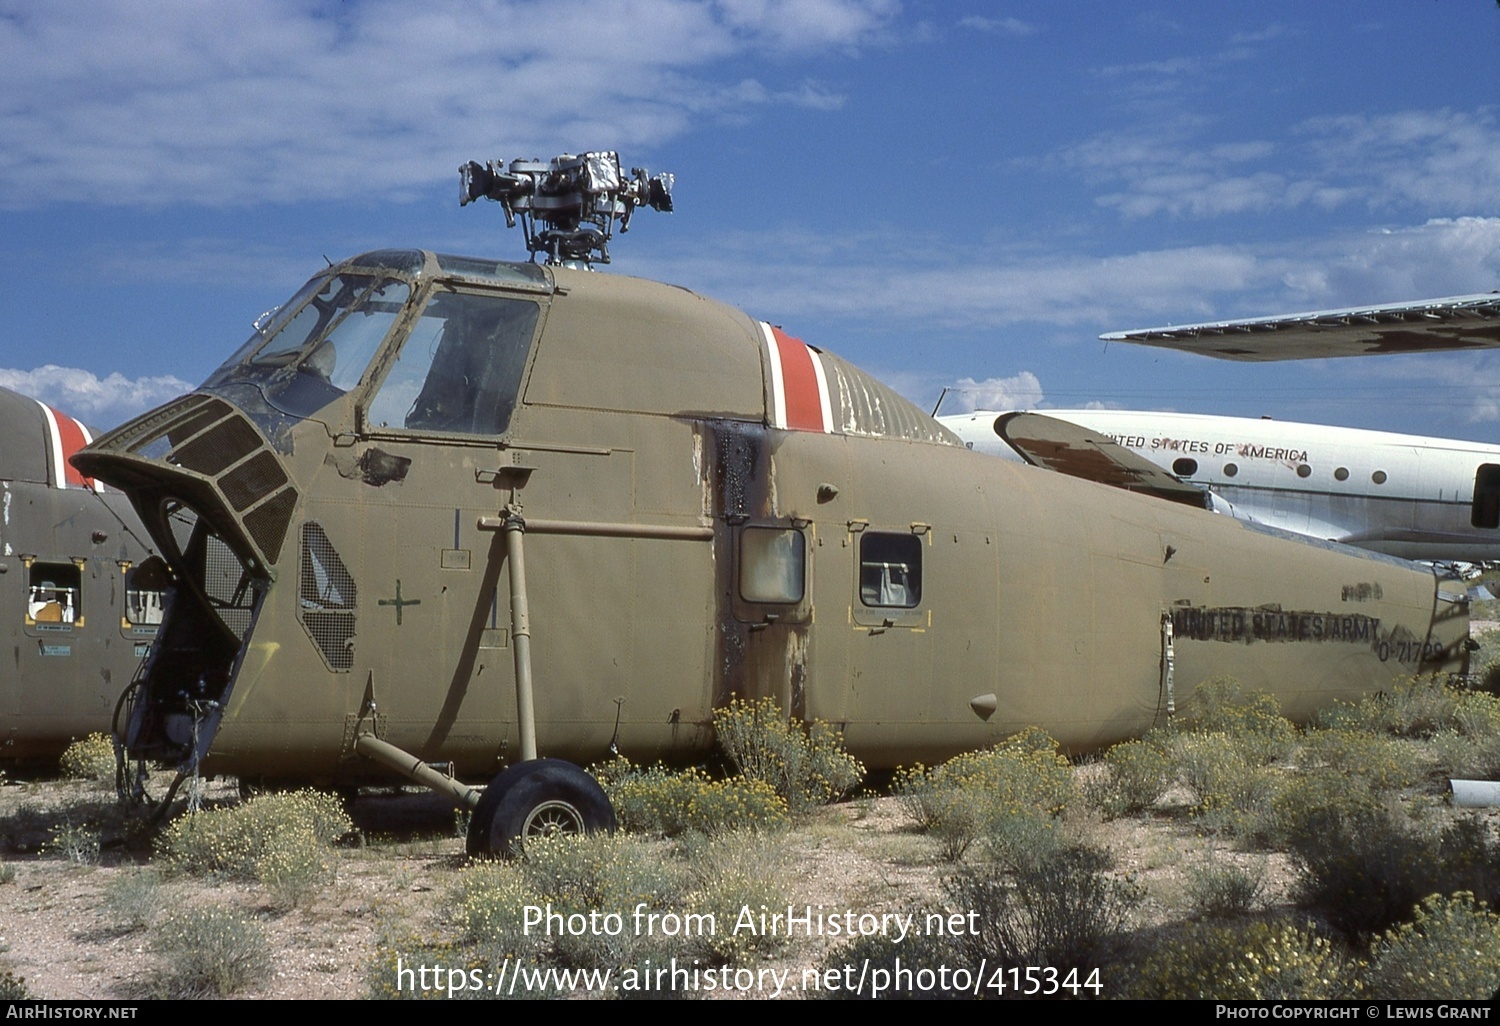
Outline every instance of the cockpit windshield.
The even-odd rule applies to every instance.
[[[314,278],[204,384],[209,387],[245,382],[257,386],[268,403],[284,413],[306,418],[343,395],[358,383],[410,296],[410,287],[405,281],[372,274],[348,272]]]

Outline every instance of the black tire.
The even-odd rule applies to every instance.
[[[596,780],[579,767],[563,760],[546,758],[519,763],[507,768],[492,780],[473,811],[465,847],[470,858],[518,856],[527,838],[562,833],[614,832],[618,823],[609,799]]]

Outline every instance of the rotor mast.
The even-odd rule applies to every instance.
[[[508,227],[514,227],[519,216],[533,263],[540,253],[546,265],[591,268],[594,262],[609,264],[608,243],[616,229],[625,234],[637,206],[671,213],[674,176],[668,172],[651,176],[645,168],[632,168],[628,176],[623,171],[616,151],[597,151],[562,155],[547,162],[535,159],[480,163],[472,160],[461,166],[460,206],[482,198],[501,203]]]

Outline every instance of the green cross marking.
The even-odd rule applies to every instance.
[[[403,619],[403,607],[421,604],[421,600],[404,600],[401,596],[401,580],[397,578],[395,590],[395,598],[389,600],[383,599],[378,601],[378,605],[385,606],[394,606],[396,610],[396,623],[398,627],[402,625]]]

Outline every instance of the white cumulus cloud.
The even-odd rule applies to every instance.
[[[1011,410],[1036,408],[1044,399],[1042,387],[1036,375],[1029,371],[1022,371],[1015,375],[1001,378],[993,377],[979,380],[969,377],[961,378],[951,386],[950,399],[944,403],[944,413],[956,414],[981,410]]]
[[[721,82],[714,75],[737,57],[836,52],[884,41],[899,8],[894,0],[438,0],[418,4],[381,0],[347,4],[324,0],[189,0],[157,5],[115,0],[0,1],[0,205],[21,209],[74,200],[144,206],[188,202],[214,205],[343,197],[376,181],[389,196],[451,177],[459,163],[474,156],[547,156],[579,143],[637,149],[671,138],[699,121],[769,103],[830,110],[842,100],[818,82]]]
[[[129,378],[115,371],[103,378],[85,370],[48,364],[31,370],[0,368],[0,386],[37,398],[99,429],[110,428],[193,388],[191,383],[170,375]]]

